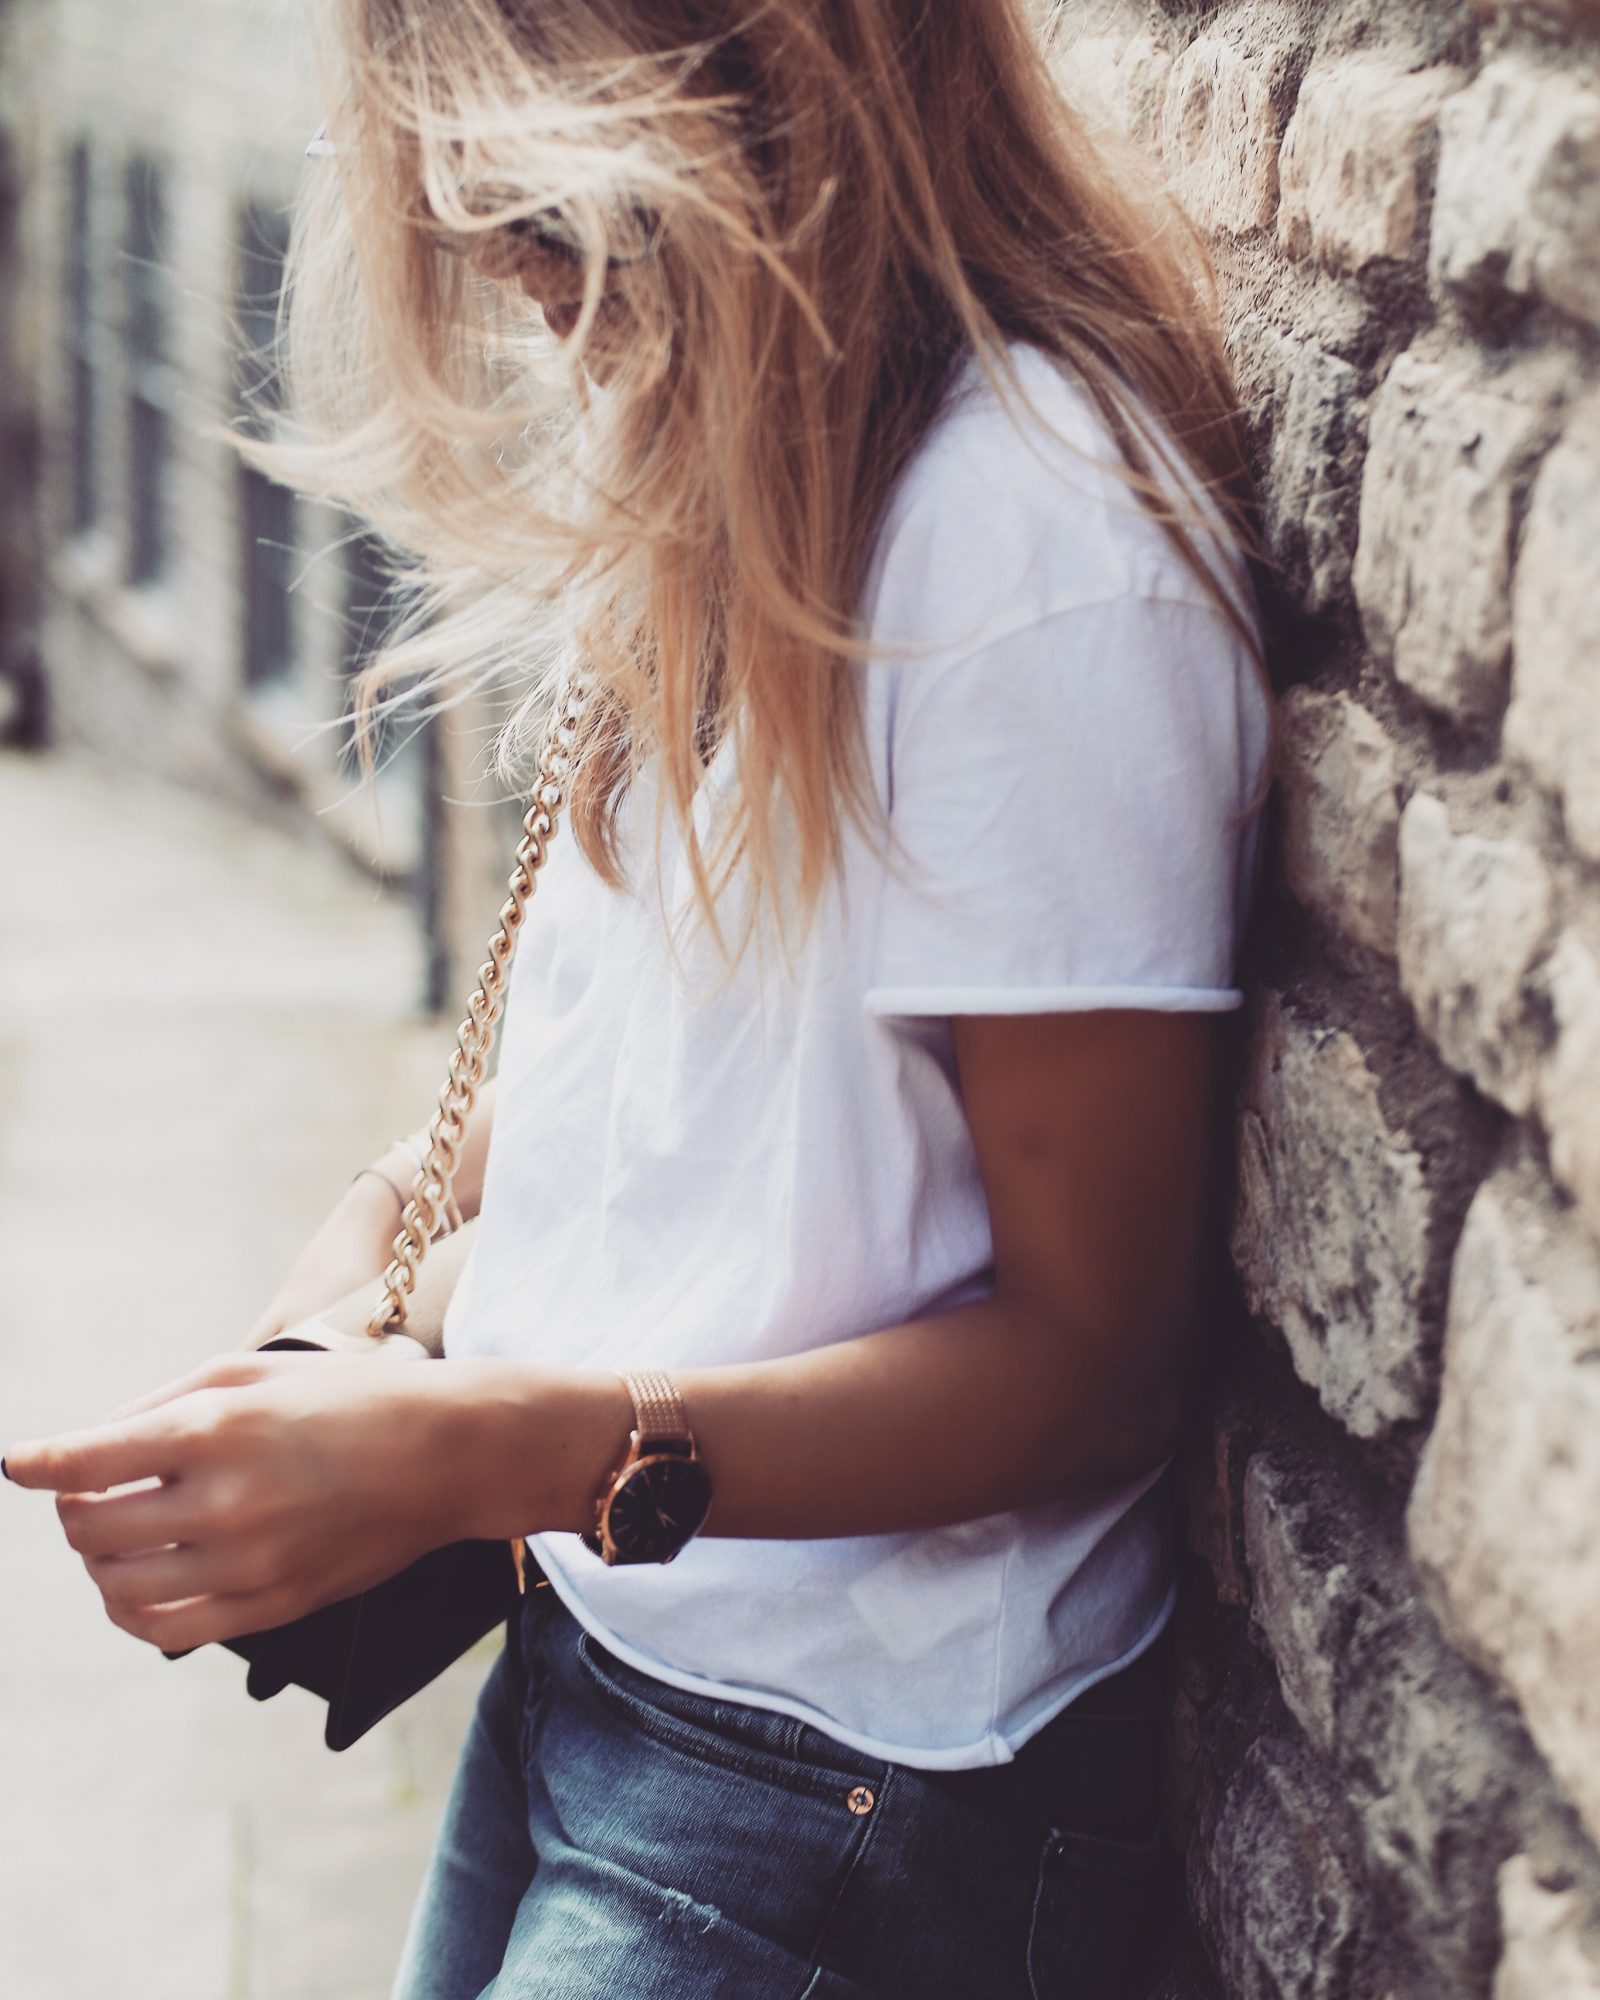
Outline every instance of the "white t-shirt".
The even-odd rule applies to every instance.
[[[900,651],[860,667],[869,763],[904,859],[890,870],[870,842],[848,832],[842,874],[792,965],[751,954],[728,980],[702,931],[670,949],[651,866],[653,815],[647,783],[627,803],[637,860],[629,893],[604,887],[568,835],[553,846],[513,973],[479,1240],[446,1325],[447,1352],[589,1366],[686,1368],[788,1355],[984,1297],[993,1282],[990,1228],[954,1064],[950,1015],[1118,1008],[1222,1012],[1239,1004],[1233,961],[1254,861],[1250,803],[1266,755],[1267,711],[1246,648],[1107,465],[1116,452],[1086,396],[1034,351],[1017,356],[1028,395],[1054,431],[1017,423],[974,369],[903,476],[876,550],[866,629]],[[799,1715],[856,1748],[928,1769],[1001,1763],[1067,1702],[1153,1641],[1174,1600],[1164,1466],[1118,1488],[926,1532],[778,1542],[700,1536],[672,1565],[607,1568],[569,1534],[540,1535],[530,1545],[563,1600],[606,1648],[666,1682]],[[690,897],[682,855],[668,829],[661,876],[669,911]],[[731,775],[725,754],[710,769],[696,809],[709,815]]]

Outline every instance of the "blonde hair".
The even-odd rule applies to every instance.
[[[330,161],[313,164],[290,246],[287,355],[291,428],[247,455],[371,521],[405,553],[413,611],[361,684],[365,711],[402,675],[434,692],[507,675],[519,697],[505,739],[517,746],[548,705],[558,655],[575,647],[591,683],[570,807],[578,842],[606,880],[621,880],[617,809],[647,760],[659,767],[658,808],[680,827],[699,906],[717,933],[718,897],[738,869],[761,901],[808,916],[837,864],[845,820],[875,821],[856,704],[862,586],[890,491],[938,413],[962,356],[975,354],[1001,391],[1016,390],[1007,344],[1039,348],[1082,383],[1117,439],[1136,501],[1155,515],[1252,646],[1248,622],[1159,473],[1174,448],[1240,550],[1254,548],[1243,444],[1205,256],[1195,234],[1107,162],[1054,85],[1024,0],[330,0]],[[515,280],[526,222],[565,230],[583,270],[582,317],[567,341],[554,339]],[[733,739],[738,796],[706,835],[690,813],[710,753]]]

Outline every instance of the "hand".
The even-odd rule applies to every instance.
[[[99,1427],[7,1449],[6,1472],[18,1485],[54,1491],[67,1540],[81,1555],[114,1625],[172,1652],[287,1622],[389,1577],[428,1550],[458,1538],[469,1497],[458,1489],[473,1453],[462,1446],[463,1370],[443,1364],[414,1368],[363,1358],[289,1353],[222,1357],[125,1409]]]
[[[333,1211],[303,1249],[277,1291],[247,1335],[244,1346],[253,1350],[292,1326],[320,1312],[366,1284],[375,1284],[388,1264],[400,1224],[401,1206],[394,1190],[374,1175],[364,1174],[352,1182]]]

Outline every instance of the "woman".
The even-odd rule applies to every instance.
[[[1269,729],[1244,570],[1249,505],[1226,369],[1193,243],[1093,149],[1053,91],[1019,0],[345,0],[330,125],[297,232],[291,360],[302,430],[271,462],[374,519],[416,558],[420,611],[382,667],[436,687],[511,673],[511,762],[570,669],[584,693],[567,835],[545,873],[512,989],[499,1080],[474,1117],[457,1193],[478,1235],[448,1318],[445,1362],[416,1371],[285,1354],[223,1358],[99,1429],[12,1451],[13,1476],[49,1488],[118,1625],[169,1651],[286,1621],[461,1535],[527,1536],[539,1573],[485,1687],[395,1991],[405,2000],[636,1995],[1111,1995],[1134,1991],[1152,1927],[1162,1636],[1174,1601],[1164,1482],[1204,1307],[1223,1045]],[[256,1330],[271,1334],[379,1270],[411,1170],[402,1150],[358,1177]]]

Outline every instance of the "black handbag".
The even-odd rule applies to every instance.
[[[328,1703],[324,1740],[334,1752],[347,1748],[517,1610],[521,1600],[525,1557],[519,1542],[466,1540],[432,1550],[378,1585],[273,1629],[220,1642],[248,1662],[247,1693],[266,1701],[292,1683]],[[457,1040],[379,1299],[363,1335],[346,1336],[313,1320],[261,1345],[263,1350],[397,1349],[409,1355],[442,1358],[442,1325],[421,1327],[408,1312],[420,1267],[429,1245],[453,1213],[451,1194],[464,1125],[476,1101],[503,1003],[513,951],[558,821],[583,701],[571,681],[561,690],[543,749],[498,923]]]
[[[323,1739],[330,1750],[343,1751],[442,1672],[517,1609],[521,1601],[516,1563],[509,1542],[463,1541],[432,1550],[377,1586],[308,1614],[285,1626],[221,1642],[249,1663],[245,1690],[257,1700],[267,1700],[293,1683],[328,1703]]]

